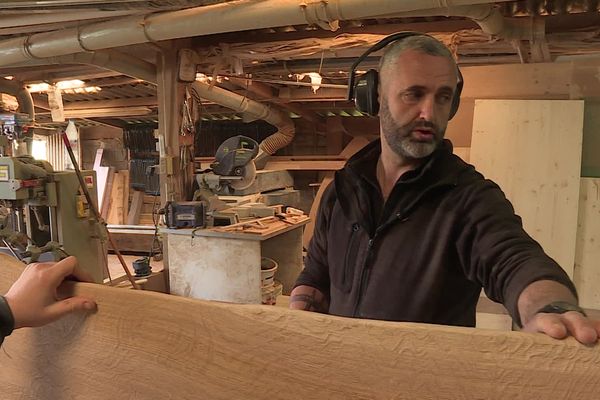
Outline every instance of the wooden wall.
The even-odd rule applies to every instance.
[[[123,144],[123,129],[106,126],[95,126],[93,127],[84,127],[80,129],[80,139],[82,160],[81,164],[83,169],[93,169],[96,151],[100,146],[104,148],[103,160],[102,165],[113,167],[117,170],[128,170],[128,163],[127,152]]]
[[[580,175],[583,127],[584,102],[576,100],[476,100],[475,105],[472,142],[470,158],[472,164],[488,178],[498,183],[514,207],[517,214],[521,216],[525,230],[542,245],[546,252],[558,262],[569,275],[573,277],[579,201]]]

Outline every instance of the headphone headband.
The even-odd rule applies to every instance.
[[[354,100],[355,72],[357,67],[372,53],[382,49],[391,43],[400,40],[413,36],[431,36],[426,34],[417,32],[409,31],[405,31],[392,34],[382,39],[376,43],[368,49],[352,64],[349,75],[348,88],[348,93],[347,100],[350,101]]]

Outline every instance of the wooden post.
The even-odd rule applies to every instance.
[[[183,188],[184,177],[193,173],[193,149],[194,139],[192,135],[183,136],[179,134],[182,117],[182,107],[185,94],[185,84],[178,81],[178,65],[177,54],[179,49],[189,44],[189,40],[169,41],[162,47],[162,51],[158,54],[157,65],[157,90],[159,110],[159,132],[160,172],[160,183],[161,205],[170,200],[175,201],[187,201],[186,194],[191,188]],[[182,146],[191,146],[192,158],[185,171],[180,168],[180,150]],[[168,289],[168,254],[164,253],[164,265],[166,284]],[[166,242],[163,250],[166,252]]]

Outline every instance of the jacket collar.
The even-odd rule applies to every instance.
[[[453,146],[450,140],[444,139],[435,151],[418,168],[403,175],[400,181],[408,183],[424,179],[432,175],[433,181],[440,183],[456,184],[458,176],[467,165],[458,165],[453,158]],[[349,159],[345,165],[344,170],[354,177],[372,178],[376,179],[374,176],[375,166],[381,154],[381,140],[378,139],[371,142]]]
[[[396,184],[405,185],[405,195],[402,204],[398,204],[398,212],[404,215],[410,213],[429,192],[437,188],[456,186],[462,174],[465,170],[473,168],[452,154],[452,143],[448,140],[444,140],[431,156],[418,168],[403,175]],[[368,190],[373,190],[368,187],[369,183],[377,184],[375,173],[376,164],[381,152],[381,143],[379,139],[370,143],[349,159],[344,168],[335,173],[335,188],[337,197],[344,212],[351,219],[365,223],[369,220],[370,211]]]

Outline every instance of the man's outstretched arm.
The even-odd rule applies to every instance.
[[[323,313],[327,313],[329,308],[329,302],[325,295],[319,290],[307,285],[300,285],[293,289],[290,296],[289,308]]]

